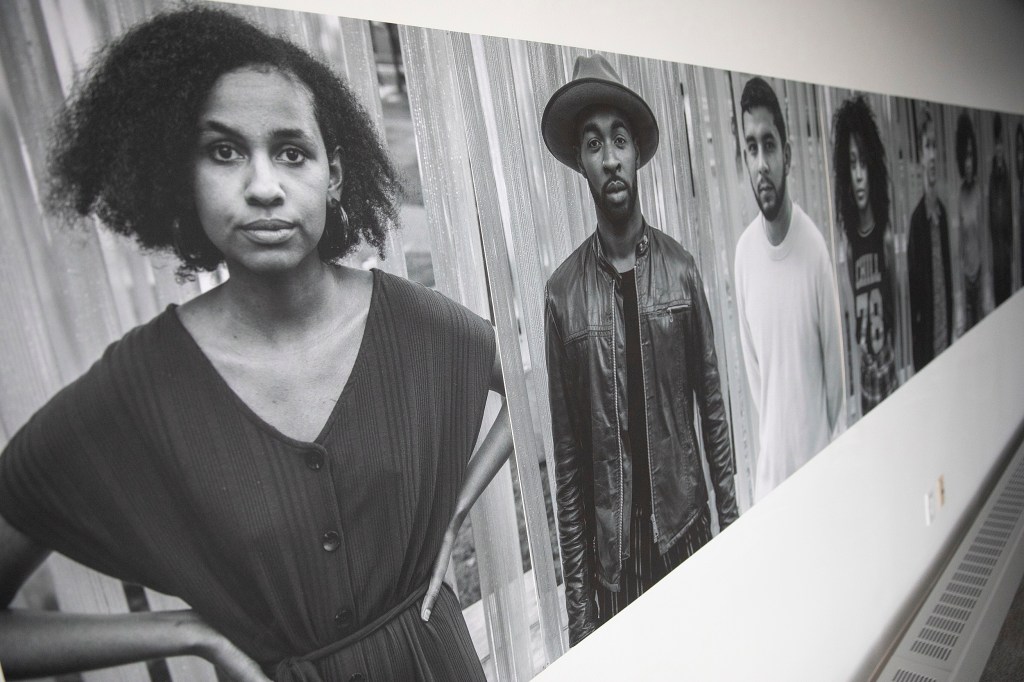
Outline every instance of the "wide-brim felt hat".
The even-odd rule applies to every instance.
[[[578,57],[574,65],[573,78],[553,94],[546,105],[541,122],[542,135],[549,150],[559,161],[575,170],[579,170],[576,156],[578,116],[585,108],[598,104],[612,106],[626,114],[630,121],[632,134],[639,144],[638,168],[644,166],[653,156],[659,144],[659,128],[651,108],[637,93],[623,85],[617,73],[604,56],[598,54],[587,57]]]

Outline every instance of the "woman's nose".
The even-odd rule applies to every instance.
[[[251,204],[262,205],[272,205],[280,203],[284,197],[284,192],[278,177],[275,167],[270,159],[261,158],[257,156],[250,165],[250,173],[245,190],[246,201]]]

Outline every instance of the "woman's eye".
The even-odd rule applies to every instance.
[[[213,160],[225,162],[236,160],[242,156],[229,144],[216,144],[209,149]]]
[[[306,160],[307,157],[303,151],[297,148],[290,147],[283,150],[279,155],[282,160],[290,164],[299,164]]]

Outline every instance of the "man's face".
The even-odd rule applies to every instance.
[[[588,110],[580,121],[578,161],[581,173],[586,177],[597,210],[613,224],[618,225],[624,224],[637,208],[637,169],[638,147],[632,133],[628,119],[623,112],[613,107],[601,105]]]
[[[759,207],[765,218],[770,221],[777,217],[783,205],[786,194],[786,180],[790,159],[790,151],[788,143],[782,140],[771,113],[767,107],[755,107],[742,115],[745,145],[744,156],[754,194]]]
[[[925,125],[922,132],[921,147],[921,162],[924,182],[926,189],[930,190],[935,188],[937,180],[937,154],[934,124],[930,122]]]

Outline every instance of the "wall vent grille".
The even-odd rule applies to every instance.
[[[1018,450],[920,611],[877,679],[895,682],[933,682],[977,678],[981,673],[1012,597],[1024,573],[1024,445]],[[994,593],[1004,594],[1010,589],[1010,598],[994,599]]]
[[[896,673],[891,682],[938,682],[935,678],[925,675],[920,674],[903,669],[899,669]]]

